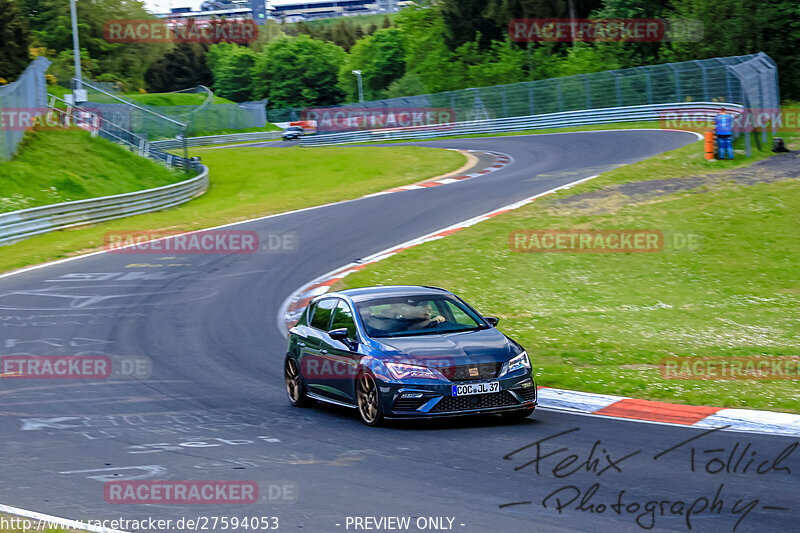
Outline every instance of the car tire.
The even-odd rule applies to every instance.
[[[376,427],[382,425],[384,421],[380,399],[380,392],[373,376],[369,371],[363,371],[358,374],[355,385],[358,410],[359,416],[364,424],[371,427]]]
[[[309,407],[315,402],[307,396],[306,384],[296,360],[291,357],[287,357],[285,363],[285,369],[284,374],[287,394],[293,407]]]
[[[525,409],[517,410],[504,413],[501,413],[501,417],[505,420],[510,422],[522,420],[530,416],[534,412],[534,408],[527,408]]]

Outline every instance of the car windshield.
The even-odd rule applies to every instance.
[[[391,337],[447,333],[469,331],[486,327],[480,317],[472,310],[456,299],[444,296],[421,295],[375,299],[355,304],[369,337]]]

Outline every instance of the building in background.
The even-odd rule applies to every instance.
[[[364,14],[374,14],[379,12],[379,6],[377,0],[307,0],[303,1],[291,0],[274,0],[269,2],[268,9],[271,17],[277,19],[284,19],[288,22]]]
[[[407,2],[396,0],[243,0],[205,0],[200,7],[200,11],[190,11],[186,8],[173,8],[170,13],[157,14],[157,16],[175,21],[190,18],[197,20],[205,20],[220,17],[231,19],[254,18],[259,22],[268,19],[284,20],[288,22],[293,22],[325,18],[366,14],[392,13],[397,11]]]
[[[262,25],[266,23],[268,15],[266,8],[265,0],[250,0],[251,2],[252,16],[257,25]]]
[[[382,13],[390,13],[395,12],[399,10],[399,4],[400,4],[399,0],[378,0],[377,3],[378,7],[378,11]]]

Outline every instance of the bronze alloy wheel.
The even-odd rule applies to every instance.
[[[377,426],[382,422],[383,418],[381,411],[379,400],[379,392],[372,376],[366,372],[359,375],[357,382],[357,392],[358,410],[363,422],[370,426]]]
[[[285,368],[285,381],[287,393],[293,406],[302,407],[309,405],[312,401],[306,396],[305,385],[297,364],[297,361],[290,357],[286,359]]]

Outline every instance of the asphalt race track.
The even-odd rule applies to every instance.
[[[331,407],[293,409],[286,398],[282,374],[285,339],[276,324],[280,304],[296,288],[315,277],[361,257],[555,187],[696,141],[693,134],[664,131],[618,131],[424,142],[428,146],[499,151],[513,156],[514,163],[492,174],[450,185],[372,197],[245,223],[228,229],[256,231],[263,246],[287,232],[296,238],[295,250],[266,250],[253,254],[98,254],[0,279],[0,340],[4,355],[107,355],[113,358],[147,357],[152,367],[148,379],[48,380],[0,380],[0,503],[63,517],[86,520],[116,519],[278,516],[281,531],[333,532],[356,531],[354,517],[414,516],[407,531],[435,531],[436,520],[416,522],[417,517],[445,517],[442,526],[463,533],[546,531],[797,531],[800,515],[796,509],[800,489],[797,439],[695,429],[538,410],[530,420],[510,425],[493,418],[410,424],[374,429],[362,425],[354,411]],[[255,504],[155,505],[107,504],[104,498],[105,480],[249,480],[259,483],[261,501]]]

